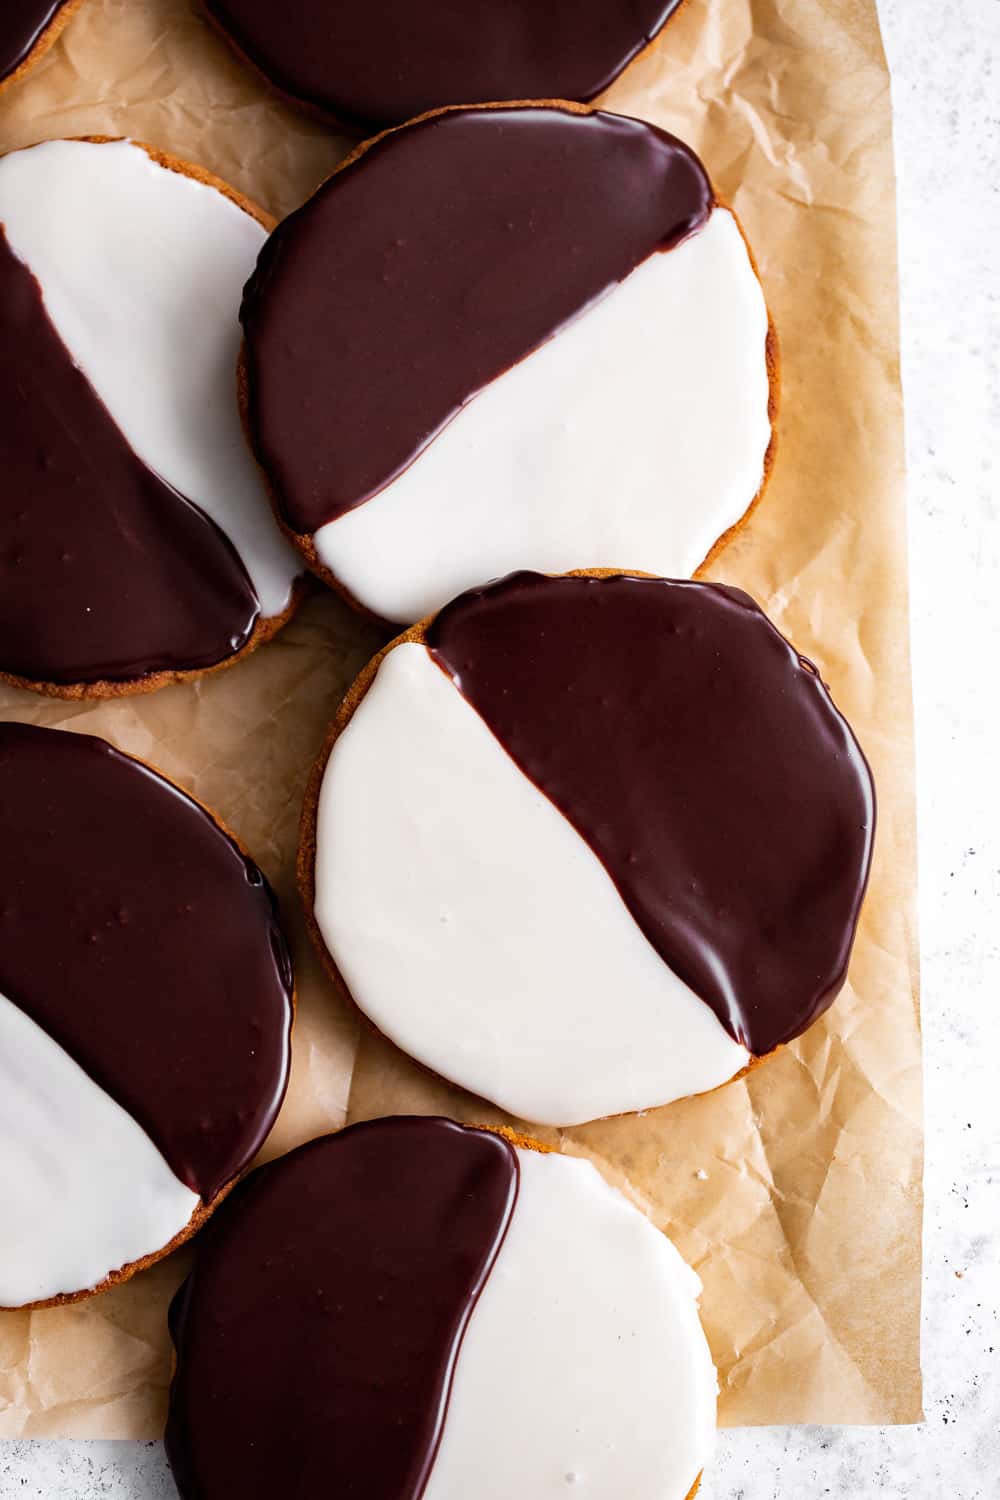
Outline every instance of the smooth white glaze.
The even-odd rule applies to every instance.
[[[471,400],[405,472],[370,501],[315,532],[317,556],[364,606],[389,620],[412,623],[466,589],[522,567],[553,573],[593,566],[637,568],[669,577],[690,577],[722,534],[742,517],[761,486],[770,433],[766,303],[737,224],[728,210],[715,209],[704,229],[674,250],[652,255],[612,292]]]
[[[521,1185],[508,1233],[467,1328],[458,1358],[441,1442],[423,1500],[626,1500],[684,1500],[714,1449],[717,1379],[696,1306],[701,1284],[671,1243],[586,1161],[518,1149]]]
[[[250,575],[265,618],[282,613],[301,563],[277,530],[265,492],[242,435],[234,382],[240,339],[238,312],[242,290],[266,236],[264,228],[219,191],[157,164],[139,147],[127,141],[102,144],[56,140],[0,158],[0,217],[12,250],[38,280],[50,321],[135,452],[151,470],[208,514],[231,540]]]
[[[315,915],[324,940],[359,1007],[398,1045],[445,1077],[529,1121],[564,1126],[668,1102],[722,1084],[748,1063],[748,1053],[728,1035],[712,1011],[664,963],[634,922],[604,866],[567,820],[524,774],[421,643],[394,647],[332,750],[318,801]]]
[[[109,1097],[52,1038],[14,1004],[0,995],[0,1307],[13,1307],[98,1286],[113,1271],[162,1249],[188,1224],[200,1200],[173,1173],[142,1127]]]

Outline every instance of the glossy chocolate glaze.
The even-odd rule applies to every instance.
[[[596,96],[659,31],[681,0],[479,0],[471,7],[466,0],[289,0],[204,0],[210,12],[242,52],[284,92],[349,125],[395,124],[442,105],[554,98],[587,101]]]
[[[471,1311],[500,1249],[517,1196],[517,1153],[500,1137],[435,1118],[395,1117],[366,1123],[310,1143],[252,1174],[221,1210],[199,1242],[195,1268],[171,1307],[171,1332],[178,1352],[166,1437],[170,1465],[184,1500],[326,1500],[420,1500],[437,1450],[458,1349]]]
[[[441,612],[426,635],[432,653],[528,777],[553,801],[601,859],[643,933],[673,971],[707,1002],[730,1033],[758,1057],[799,1034],[829,1006],[843,982],[869,870],[875,819],[874,790],[865,758],[812,665],[800,656],[745,593],[722,585],[619,577],[549,579],[523,572],[460,597]]]
[[[374,495],[407,466],[471,397],[623,279],[650,254],[671,247],[703,225],[714,201],[703,167],[685,145],[648,124],[618,116],[538,107],[501,110],[460,110],[431,118],[382,138],[279,226],[263,249],[243,303],[249,423],[254,446],[288,525],[306,535]]]
[[[63,684],[134,680],[159,671],[206,668],[228,658],[246,644],[260,611],[256,595],[235,548],[212,521],[142,464],[60,339],[47,314],[37,280],[11,250],[0,226],[0,585],[0,670],[32,681]]]
[[[2,0],[0,7],[0,80],[10,75],[25,59],[63,5],[64,0]]]
[[[207,1202],[250,1162],[272,1125],[287,1083],[292,984],[291,966],[271,890],[260,871],[198,805],[159,776],[96,737],[2,722],[0,742],[0,992],[33,1019],[144,1127],[176,1175]]]

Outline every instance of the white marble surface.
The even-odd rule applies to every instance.
[[[913,631],[918,738],[927,1127],[927,1191],[924,1352],[926,1422],[917,1427],[886,1429],[777,1428],[727,1431],[702,1491],[704,1500],[869,1500],[996,1500],[1000,1493],[1000,1083],[995,1037],[1000,1015],[1000,833],[998,673],[1000,622],[1000,0],[879,0],[893,75],[900,190],[904,377],[907,403]],[[9,1443],[0,1445],[0,1498],[30,1500],[175,1500],[158,1444]]]

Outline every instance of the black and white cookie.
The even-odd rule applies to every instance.
[[[243,443],[234,391],[239,290],[267,235],[262,223],[213,178],[127,141],[53,141],[0,158],[0,495],[0,677],[64,696],[108,695],[143,689],[230,661],[274,633],[293,608],[299,562],[275,526],[263,486]]]
[[[463,590],[522,566],[553,572],[596,566],[632,567],[678,577],[694,573],[760,496],[769,472],[777,369],[765,298],[735,215],[719,201],[699,160],[683,143],[645,122],[558,105],[440,112],[369,143],[274,231],[243,299],[246,425],[281,522],[318,574],[376,616],[409,625]]]
[[[362,1497],[366,1500],[559,1500],[576,1493],[595,1500],[681,1500],[691,1495],[714,1443],[716,1380],[697,1310],[698,1280],[665,1237],[587,1162],[533,1148],[531,1143],[433,1118],[391,1117],[319,1139],[254,1172],[200,1240],[194,1269],[170,1311],[177,1358],[167,1433],[168,1456],[183,1500]]]
[[[493,101],[559,98],[586,101],[596,97],[659,32],[682,0],[492,0],[463,5],[451,0],[289,0],[203,0],[210,15],[234,46],[284,93],[351,127],[397,124],[435,107]]]
[[[659,1104],[714,1088],[803,1031],[831,1004],[844,980],[870,864],[875,818],[872,777],[855,739],[818,675],[745,593],[720,585],[612,575],[554,578],[522,573],[461,597],[386,649],[350,691],[315,771],[304,814],[299,877],[320,949],[366,1017],[404,1050],[448,1079],[526,1120],[564,1126]]]
[[[259,869],[209,813],[157,773],[96,738],[13,723],[0,724],[0,1280],[0,1308],[73,1298],[125,1277],[193,1232],[249,1164],[273,1123],[287,1083],[293,1000],[292,972],[272,893]]]

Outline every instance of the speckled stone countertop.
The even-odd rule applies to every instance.
[[[893,77],[900,198],[904,382],[907,410],[914,664],[917,718],[927,1130],[924,1356],[926,1423],[914,1428],[778,1428],[726,1431],[701,1492],[703,1500],[871,1500],[998,1500],[1000,1485],[1000,1073],[993,1048],[1000,987],[1000,711],[996,669],[1000,646],[1000,0],[879,0]],[[152,1444],[0,1442],[0,1498],[15,1500],[176,1500],[159,1445]]]

